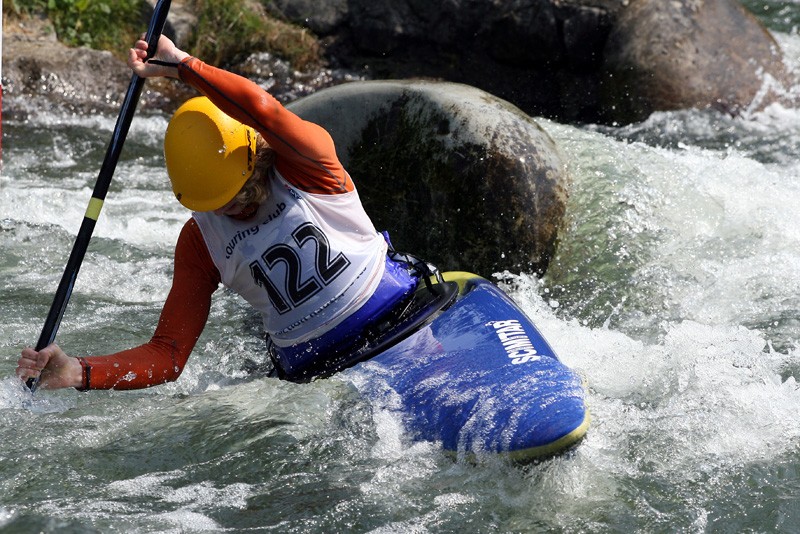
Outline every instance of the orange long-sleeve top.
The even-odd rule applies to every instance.
[[[219,287],[221,280],[195,219],[189,219],[182,229],[175,248],[173,281],[154,334],[149,343],[109,355],[80,358],[84,371],[84,389],[138,389],[176,380],[181,373],[208,319],[212,295]],[[242,77],[206,64],[195,58],[187,58],[178,67],[180,78],[206,96],[228,115],[256,129],[276,152],[275,167],[290,183],[305,191],[320,194],[339,194],[354,190],[352,180],[339,162],[331,136],[320,126],[303,120],[283,107],[279,102],[256,84]]]

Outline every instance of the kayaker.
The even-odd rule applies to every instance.
[[[105,356],[68,356],[54,343],[38,352],[31,348],[23,349],[16,372],[23,381],[41,375],[40,388],[137,389],[177,380],[209,317],[212,295],[221,284],[235,291],[261,313],[277,369],[288,378],[301,376],[319,359],[349,344],[365,327],[384,317],[416,288],[417,280],[404,265],[387,257],[387,240],[376,229],[363,208],[351,177],[339,162],[331,136],[322,127],[299,118],[251,80],[207,64],[177,48],[171,40],[162,36],[153,59],[146,61],[147,42],[139,39],[129,53],[128,65],[139,77],[176,77],[196,89],[202,96],[190,99],[175,112],[165,133],[164,150],[167,169],[177,201],[194,212],[180,232],[175,249],[173,282],[151,341],[140,346]]]

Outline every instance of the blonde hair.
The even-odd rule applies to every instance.
[[[275,152],[263,138],[262,136],[257,134],[256,145],[256,160],[253,174],[248,179],[234,198],[236,203],[244,206],[253,203],[262,204],[269,196],[269,189],[268,184],[269,172],[274,164],[275,156]]]

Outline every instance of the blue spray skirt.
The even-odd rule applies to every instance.
[[[451,304],[405,338],[341,373],[344,378],[351,377],[365,395],[371,398],[380,406],[401,411],[408,430],[415,439],[438,441],[447,451],[504,453],[516,460],[530,460],[558,453],[577,443],[586,433],[590,421],[581,378],[559,360],[552,349],[527,316],[493,283],[470,273],[444,272],[445,281],[458,283],[457,293]]]

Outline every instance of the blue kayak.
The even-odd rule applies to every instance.
[[[407,429],[414,439],[440,442],[444,449],[461,453],[500,453],[518,461],[528,461],[553,455],[568,449],[583,438],[590,423],[582,381],[578,374],[563,364],[531,321],[514,302],[493,283],[474,274],[462,272],[445,272],[433,291],[424,287],[417,290],[425,304],[420,305],[420,314],[410,313],[406,325],[399,324],[394,335],[369,347],[356,363],[350,362],[337,372],[344,378],[351,377],[363,393],[381,407],[400,410]]]

